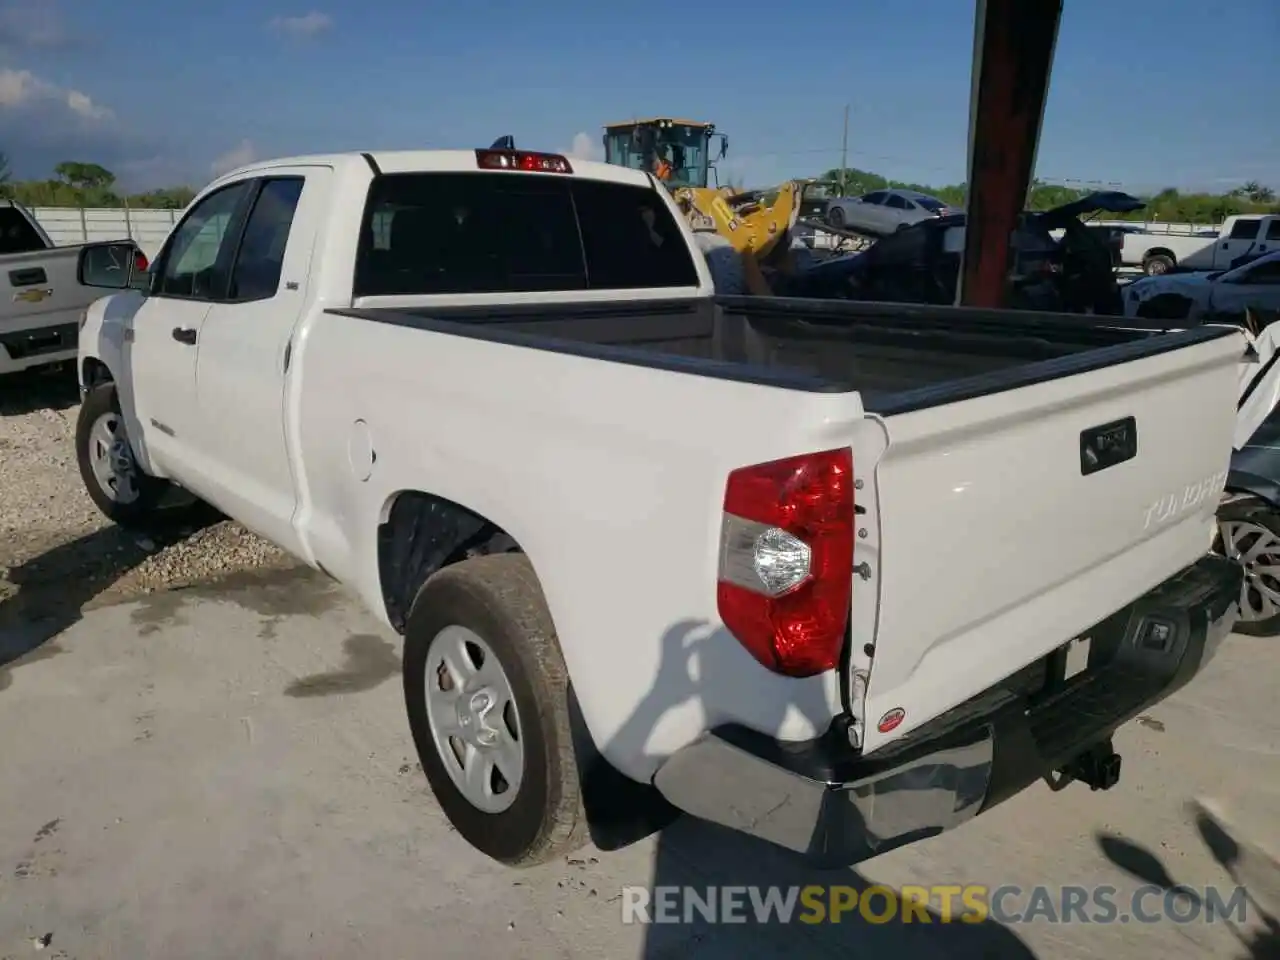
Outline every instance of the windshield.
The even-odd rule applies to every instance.
[[[610,132],[606,138],[606,158],[608,162],[659,175],[670,186],[706,187],[708,177],[707,128],[683,125],[661,128],[642,126]]]
[[[1268,275],[1280,264],[1280,251],[1255,259],[1231,270],[1214,275],[1210,275],[1210,279],[1228,283],[1239,283],[1251,281],[1260,274],[1256,272],[1260,265],[1264,265],[1261,274]]]
[[[924,196],[915,196],[910,198],[920,206],[933,213],[938,213],[947,208],[947,205],[935,198]]]

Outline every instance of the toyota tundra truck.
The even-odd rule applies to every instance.
[[[851,864],[954,827],[1040,781],[1108,789],[1120,776],[1112,732],[1192,679],[1236,621],[1241,569],[1207,551],[1233,445],[1244,333],[1215,326],[1166,333],[1093,325],[1076,316],[858,302],[716,296],[706,263],[666,190],[647,173],[545,153],[495,149],[312,156],[258,163],[218,178],[195,199],[147,272],[115,280],[89,311],[78,342],[82,404],[74,442],[87,492],[106,516],[131,528],[168,523],[203,500],[350,588],[402,639],[406,717],[427,780],[452,825],[479,851],[510,866],[545,862],[587,842],[582,769],[590,756],[681,810],[830,864]]]

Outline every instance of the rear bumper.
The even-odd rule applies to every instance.
[[[72,323],[42,327],[0,334],[0,375],[9,374],[36,367],[76,359],[78,347],[78,324]]]
[[[685,812],[788,848],[826,866],[846,866],[950,829],[1009,798],[1110,737],[1118,727],[1180,688],[1206,664],[1235,624],[1243,572],[1237,564],[1208,555],[1088,632],[1092,639],[1089,668],[1067,682],[1057,657],[1039,662],[869,757],[858,757],[835,728],[813,742],[785,743],[735,725],[713,730],[674,755],[657,772],[654,783],[667,800]]]

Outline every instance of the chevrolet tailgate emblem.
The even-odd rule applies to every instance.
[[[13,302],[39,303],[53,294],[53,290],[49,287],[44,289],[30,289],[14,294],[13,298]]]

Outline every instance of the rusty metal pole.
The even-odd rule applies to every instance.
[[[974,55],[971,88],[965,240],[957,293],[958,306],[1003,307],[1011,263],[1011,238],[1025,205],[1033,173],[1064,0],[976,0]]]

